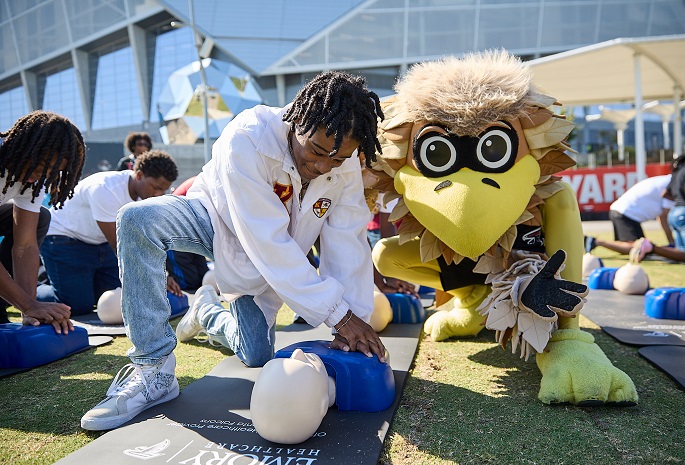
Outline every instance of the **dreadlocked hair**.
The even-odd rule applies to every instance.
[[[142,132],[130,132],[126,138],[124,142],[125,147],[129,150],[130,153],[134,153],[136,144],[138,140],[142,140],[146,142],[149,148],[152,148],[152,140],[148,133]]]
[[[137,157],[132,171],[141,171],[146,177],[157,178],[162,177],[171,182],[175,181],[178,176],[178,171],[176,163],[169,154],[161,150],[151,150]]]
[[[50,195],[49,204],[58,209],[62,207],[65,201],[73,196],[74,188],[81,176],[85,158],[85,145],[79,129],[67,118],[49,111],[37,110],[17,120],[12,128],[6,132],[0,132],[0,137],[5,140],[0,146],[0,178],[7,178],[2,193],[6,194],[9,188],[16,183],[22,183],[22,194],[29,188],[32,192],[32,203],[43,190]],[[28,182],[31,175],[38,168],[42,168],[41,177],[33,183]],[[58,169],[66,161],[63,169]]]
[[[350,136],[360,141],[360,151],[364,153],[367,167],[376,160],[376,152],[381,152],[381,147],[377,137],[377,124],[384,119],[378,95],[367,89],[364,77],[337,71],[322,72],[301,88],[283,117],[283,121],[290,122],[300,135],[309,134],[309,138],[321,127],[325,127],[327,138],[335,134],[333,150],[337,151],[342,143],[343,137]]]

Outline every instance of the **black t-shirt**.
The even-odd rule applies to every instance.
[[[680,167],[675,170],[672,174],[672,178],[668,186],[668,189],[674,201],[676,206],[685,206],[685,166],[681,165]]]
[[[441,255],[437,260],[441,270],[440,275],[441,283],[444,291],[448,291],[475,284],[484,284],[487,276],[486,274],[478,273],[472,271],[478,262],[465,258],[458,264],[447,264]],[[513,247],[515,249],[524,250],[532,252],[545,253],[545,246],[544,235],[540,226],[535,226],[517,225],[517,235]]]
[[[132,170],[135,162],[135,157],[131,154],[121,158],[118,163],[115,171]]]

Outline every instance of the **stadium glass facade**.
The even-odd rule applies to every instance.
[[[205,44],[204,55],[240,68],[250,77],[264,104],[285,105],[307,79],[324,69],[341,69],[365,75],[370,87],[382,96],[391,94],[394,81],[413,63],[446,55],[503,47],[527,60],[617,38],[681,34],[685,32],[685,3],[681,0],[252,0],[243,3],[216,0],[7,0],[0,3],[0,128],[8,129],[18,117],[40,107],[67,115],[80,127],[88,142],[121,142],[130,130],[146,130],[161,144],[160,125],[165,125],[158,102],[171,74],[198,59],[189,9],[192,4],[196,28]],[[653,133],[646,140],[657,145],[661,139],[661,124],[655,121]]]

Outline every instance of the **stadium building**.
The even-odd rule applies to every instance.
[[[69,116],[81,129],[89,146],[87,170],[103,169],[123,155],[123,140],[130,131],[148,131],[158,148],[164,148],[177,158],[181,171],[179,182],[198,171],[204,162],[202,142],[205,136],[202,102],[202,73],[206,74],[210,140],[216,137],[235,112],[258,103],[281,106],[289,101],[305,81],[323,69],[340,69],[365,75],[371,88],[382,96],[391,94],[394,81],[413,63],[447,55],[503,47],[527,60],[617,38],[659,36],[685,33],[685,3],[681,0],[185,0],[7,0],[0,3],[0,128],[7,130],[19,116],[37,108],[48,109]],[[646,124],[646,142],[656,147],[663,142],[660,121]],[[590,132],[590,143],[601,143],[612,123],[607,123]],[[630,146],[630,127],[624,137]]]

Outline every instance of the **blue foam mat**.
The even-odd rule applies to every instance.
[[[88,345],[80,349],[68,354],[61,358],[38,366],[42,366],[71,356],[108,343],[114,339],[110,336],[104,335],[97,335],[95,336],[88,336]],[[31,370],[31,369],[37,367],[33,367],[29,368],[0,368],[0,378]]]

